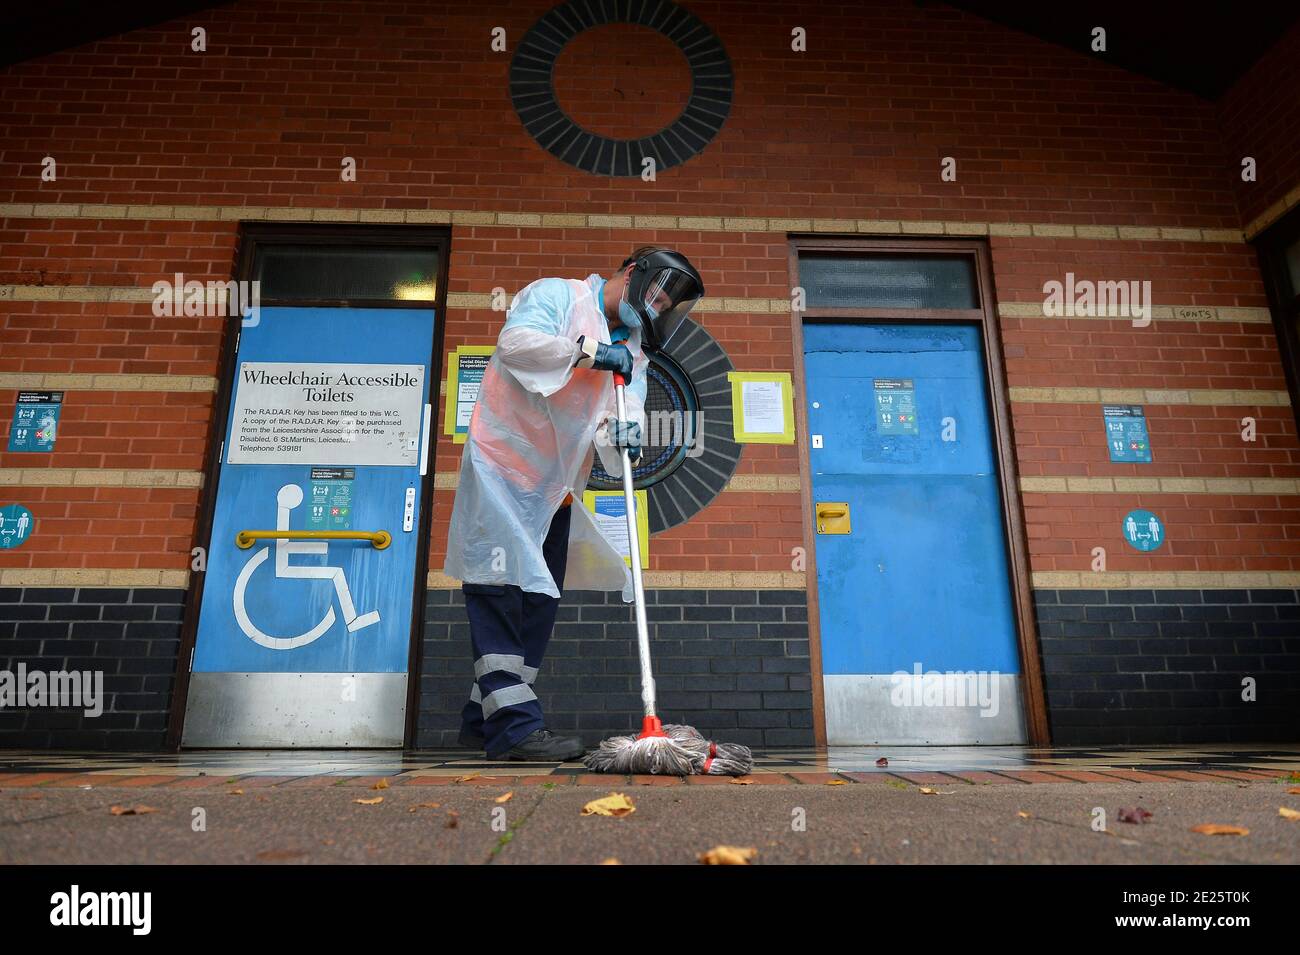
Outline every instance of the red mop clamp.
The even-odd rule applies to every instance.
[[[701,773],[705,775],[709,774],[711,766],[717,756],[717,744],[711,740],[709,743],[709,753],[701,769]]]
[[[665,737],[668,735],[663,731],[661,720],[656,716],[647,716],[643,718],[643,728],[641,733],[639,734],[638,739],[642,739],[656,737]]]

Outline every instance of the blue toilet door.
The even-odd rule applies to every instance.
[[[803,327],[821,646],[829,744],[1019,743],[1025,740],[1020,691],[1020,668],[982,348],[977,327],[951,324],[815,324]],[[834,519],[846,504],[848,533],[834,533]]]
[[[240,331],[188,697],[182,745],[223,747],[402,746],[404,734],[414,598],[424,583],[416,580],[422,511],[422,477],[428,467],[433,310],[418,309],[263,308],[258,323]],[[293,540],[263,536],[239,546],[240,532],[385,533],[389,542],[321,537]]]

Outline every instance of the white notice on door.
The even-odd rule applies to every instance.
[[[227,464],[332,464],[418,466],[424,365],[382,364],[242,362],[238,370]]]

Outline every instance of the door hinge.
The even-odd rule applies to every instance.
[[[192,672],[196,646],[192,646],[189,667],[190,672]]]

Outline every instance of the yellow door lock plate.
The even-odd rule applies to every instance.
[[[818,534],[849,534],[851,530],[849,503],[845,502],[816,502],[815,507]]]

